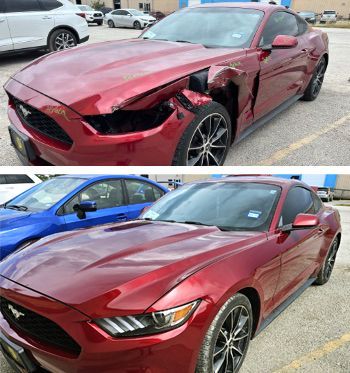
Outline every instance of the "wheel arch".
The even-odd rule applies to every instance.
[[[58,30],[60,29],[65,30],[67,30],[73,33],[77,40],[77,44],[80,44],[80,38],[78,33],[73,27],[66,25],[61,25],[54,27],[50,32],[47,38],[47,45],[49,46],[50,39],[53,33]]]
[[[328,67],[329,57],[328,53],[324,53],[321,57],[321,58],[324,57],[326,62],[326,69]]]
[[[248,287],[241,289],[237,292],[244,295],[248,298],[252,307],[253,317],[253,326],[252,335],[253,337],[258,328],[260,318],[261,310],[261,301],[260,296],[258,292],[255,288],[251,287]]]

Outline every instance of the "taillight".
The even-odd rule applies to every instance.
[[[77,15],[83,18],[86,18],[86,14],[84,13],[76,13]]]

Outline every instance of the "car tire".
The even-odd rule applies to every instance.
[[[339,245],[339,241],[338,238],[335,238],[331,245],[329,249],[326,257],[319,272],[315,281],[316,286],[317,285],[323,285],[328,282],[331,276],[333,270],[336,257]]]
[[[311,101],[315,100],[320,92],[324,78],[324,76],[326,69],[326,61],[324,57],[322,57],[316,67],[310,82],[306,89],[302,98],[302,100],[307,101]]]
[[[48,43],[48,48],[51,52],[63,50],[68,49],[75,47],[78,43],[77,38],[70,30],[64,29],[57,29],[50,35]]]
[[[108,20],[108,22],[107,23],[109,28],[115,28],[116,27],[114,21],[112,20]]]
[[[251,305],[247,297],[242,294],[238,293],[227,300],[223,306],[222,306],[212,322],[205,336],[198,356],[196,368],[196,373],[214,373],[214,365],[227,364],[224,371],[237,372],[240,368],[245,358],[248,348],[252,333],[253,321],[253,317]]]
[[[140,22],[139,21],[135,21],[133,25],[136,30],[141,30],[142,27]]]
[[[213,101],[208,104],[200,106],[196,108],[195,117],[185,130],[177,146],[173,160],[172,165],[183,166],[204,166],[211,165],[218,166],[223,165],[230,147],[232,138],[232,128],[229,114],[223,105]],[[214,127],[212,125],[210,121],[214,121]]]

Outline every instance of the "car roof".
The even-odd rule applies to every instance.
[[[284,6],[276,5],[272,5],[267,3],[253,2],[245,3],[247,2],[221,2],[219,3],[208,3],[200,4],[189,7],[190,8],[211,7],[220,7],[241,8],[254,9],[261,10],[265,12],[272,12],[276,10],[277,9],[283,10],[287,10]]]
[[[300,185],[309,188],[311,187],[299,180],[292,179],[288,179],[277,177],[266,175],[257,176],[257,175],[232,175],[220,178],[210,179],[194,182],[190,184],[203,183],[211,182],[209,183],[230,182],[234,182],[259,183],[275,185],[285,188],[289,189],[292,185]]]

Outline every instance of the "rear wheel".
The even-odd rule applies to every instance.
[[[207,332],[202,345],[197,362],[196,373],[230,373],[237,372],[241,366],[245,358],[251,337],[252,332],[253,318],[251,305],[247,297],[242,294],[236,294],[229,299],[221,308],[215,317]]]
[[[77,44],[77,39],[75,35],[69,30],[65,29],[59,29],[54,31],[51,35],[49,39],[48,45],[49,49],[51,52],[55,51],[59,51],[72,48],[76,46]]]
[[[108,23],[109,28],[114,28],[115,26],[114,21],[112,20],[108,20],[107,25]]]
[[[323,82],[326,69],[326,61],[324,57],[322,57],[315,69],[313,76],[307,88],[304,93],[302,99],[306,101],[311,101],[315,100],[320,92]]]
[[[229,115],[224,106],[216,102],[210,102],[209,104],[201,106],[197,109],[195,119],[189,125],[184,132],[177,147],[173,161],[173,165],[184,166],[219,166],[224,164],[231,142],[231,124]]]
[[[141,23],[137,21],[135,21],[133,25],[136,30],[140,30],[141,28]]]
[[[331,246],[324,262],[318,274],[315,284],[320,285],[327,283],[331,276],[334,266],[337,253],[339,244],[338,238],[336,238],[333,242]]]

